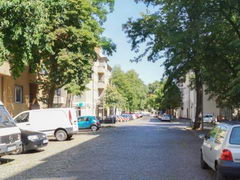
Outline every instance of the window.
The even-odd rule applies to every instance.
[[[223,143],[225,137],[227,132],[227,128],[225,127],[219,127],[218,130],[218,132],[216,136],[215,142],[219,144]]]
[[[29,120],[29,113],[24,113],[20,115],[15,118],[15,121],[18,123],[22,123],[30,121]]]
[[[232,129],[232,132],[230,138],[230,144],[240,145],[240,127],[236,127]]]
[[[57,89],[56,91],[55,89],[55,95],[57,96],[61,96],[61,89]]]
[[[87,121],[88,117],[82,117],[81,116],[80,121],[85,122],[83,121]]]
[[[219,127],[216,127],[214,128],[209,132],[208,137],[211,141],[215,141],[214,140],[219,129]]]
[[[9,113],[8,112],[5,108],[4,106],[0,106],[0,128],[9,127],[14,127],[15,125],[12,120]]]
[[[21,86],[16,86],[15,89],[15,103],[23,103],[23,87]]]

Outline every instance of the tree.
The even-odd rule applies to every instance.
[[[181,107],[182,103],[182,96],[181,92],[176,83],[172,82],[166,82],[164,86],[162,99],[161,100],[161,108],[165,110],[174,110],[180,107]]]
[[[15,0],[13,1],[6,1],[2,2],[2,11],[0,19],[3,24],[1,27],[0,43],[3,50],[2,59],[10,62],[13,74],[17,76],[28,65],[33,73],[37,73],[38,77],[37,82],[43,91],[43,101],[50,107],[52,107],[55,90],[64,87],[70,92],[80,94],[91,76],[93,63],[97,57],[95,48],[103,46],[110,55],[115,48],[111,41],[101,37],[103,31],[102,24],[106,19],[106,15],[112,10],[114,0],[96,0],[92,1],[84,0],[42,0],[30,1],[26,0],[20,1]],[[9,56],[4,55],[9,53]]]
[[[124,98],[118,91],[117,88],[111,85],[109,85],[106,90],[104,97],[104,104],[106,107],[113,108],[116,110],[116,108],[126,109],[125,108],[126,100]]]
[[[205,22],[202,1],[189,1],[191,0],[172,1],[162,0],[164,1],[152,0],[141,0],[148,5],[152,5],[160,8],[153,8],[157,10],[151,14],[145,14],[140,18],[134,21],[130,19],[124,26],[124,29],[131,41],[133,50],[139,51],[139,44],[146,42],[147,49],[134,60],[139,61],[142,57],[147,56],[149,61],[155,62],[161,58],[163,53],[166,59],[165,59],[164,63],[166,70],[165,74],[169,80],[173,82],[178,81],[188,73],[191,71],[195,74],[195,80],[194,85],[197,96],[197,102],[194,129],[199,128],[201,121],[203,89],[203,83],[202,74],[203,70],[202,43],[203,43],[202,38],[206,35],[204,31]]]
[[[131,112],[133,112],[136,110],[142,110],[144,109],[144,105],[147,92],[147,88],[146,86],[140,78],[139,78],[137,73],[133,70],[131,70],[127,72],[126,73],[122,71],[120,67],[114,67],[112,74],[111,82],[117,89],[120,94],[125,98],[126,102],[126,109]]]
[[[169,110],[174,110],[177,108],[181,107],[182,103],[182,96],[180,91],[176,83],[169,81],[163,81],[159,82],[157,81],[153,83],[148,85],[149,89],[148,100],[148,106],[156,110],[160,110],[164,111]]]

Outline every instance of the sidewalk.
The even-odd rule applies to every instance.
[[[199,129],[195,130],[192,129],[192,123],[190,119],[177,119],[174,121],[179,122],[184,122],[186,126],[186,130],[187,130],[192,133],[196,136],[199,136],[201,134],[206,134],[216,125],[209,123],[204,123],[204,128],[203,130]]]

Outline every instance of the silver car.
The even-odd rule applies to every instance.
[[[217,180],[227,179],[230,177],[240,177],[240,121],[234,122],[221,123],[214,127],[206,136],[200,135],[200,137],[205,139],[201,148],[201,167],[204,169],[211,168],[216,172],[215,175]]]

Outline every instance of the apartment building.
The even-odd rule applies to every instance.
[[[21,76],[15,79],[12,76],[10,71],[10,67],[9,63],[5,62],[0,67],[0,99],[4,104],[10,113],[14,116],[21,112],[26,110],[35,108],[39,108],[39,106],[37,100],[37,86],[33,82],[35,78],[35,76],[34,75],[29,73],[28,70],[24,71],[21,75]]]
[[[112,68],[108,65],[108,61],[109,61],[107,57],[99,57],[97,61],[94,63],[93,70],[92,78],[91,82],[87,85],[87,89],[83,94],[82,96],[76,97],[74,99],[74,104],[75,106],[81,104],[82,104],[81,109],[81,115],[93,115],[98,117],[103,118],[109,114],[109,110],[105,108],[104,109],[103,100],[105,91],[109,83],[109,78],[110,80]]]
[[[78,109],[79,111],[79,115],[91,115],[103,118],[108,115],[109,115],[109,109],[104,108],[103,101],[104,94],[107,87],[109,83],[109,80],[111,76],[112,69],[110,65],[108,64],[109,60],[107,57],[102,56],[100,51],[99,48],[97,52],[98,56],[98,59],[94,62],[93,69],[92,77],[90,82],[86,85],[86,89],[81,96],[74,96],[70,94],[67,94],[67,93],[63,88],[56,91],[56,93],[54,99],[54,103],[55,107],[74,107]]]
[[[194,121],[195,120],[196,106],[196,91],[190,87],[190,81],[192,74],[193,73],[188,73],[186,76],[185,81],[181,83],[178,84],[179,87],[182,94],[182,99],[183,103],[182,107],[177,110],[176,115],[178,117],[186,118],[191,119]],[[203,115],[208,114],[212,114],[216,116],[217,117],[221,115],[222,115],[223,111],[218,107],[217,106],[216,101],[213,99],[209,99],[209,94],[208,96],[205,92],[206,86],[203,86],[204,91],[203,96]]]

